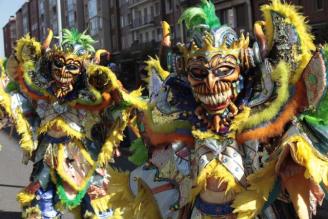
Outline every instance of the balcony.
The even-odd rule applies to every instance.
[[[131,31],[133,31],[144,28],[152,26],[154,26],[154,17],[153,17],[149,15],[147,16],[138,17],[132,20],[132,27]]]
[[[150,0],[129,0],[129,8],[132,8],[147,2]]]
[[[141,43],[137,40],[135,40],[132,44],[130,48],[130,53],[140,53],[142,51],[152,51],[150,50],[158,51],[159,49],[160,42],[155,42],[157,41],[153,40],[149,42],[145,42]],[[151,55],[153,54],[149,54],[147,55]]]

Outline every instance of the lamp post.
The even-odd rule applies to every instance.
[[[62,41],[62,18],[61,14],[62,16],[61,11],[61,0],[57,0],[57,11],[58,27],[59,41],[59,45],[61,45]]]

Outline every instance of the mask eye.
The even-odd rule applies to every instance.
[[[59,68],[63,68],[64,64],[64,62],[60,59],[55,59],[54,62],[55,67]]]
[[[74,71],[79,69],[80,68],[76,65],[72,64],[68,64],[66,67],[67,70]]]
[[[216,76],[220,77],[224,77],[229,75],[233,73],[234,71],[234,69],[228,66],[222,66],[212,71]]]
[[[197,80],[202,80],[207,77],[208,73],[209,72],[205,69],[194,67],[196,68],[191,68],[189,71],[192,77]]]

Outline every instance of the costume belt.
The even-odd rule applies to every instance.
[[[229,215],[233,213],[233,208],[231,207],[231,203],[220,204],[216,204],[208,203],[204,201],[198,196],[195,201],[195,205],[198,210],[205,214],[210,216],[217,217],[225,215]]]

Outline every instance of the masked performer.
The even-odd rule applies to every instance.
[[[140,94],[139,90],[129,93],[124,89],[113,72],[109,68],[96,64],[94,60],[99,60],[100,52],[95,52],[92,46],[94,40],[89,36],[76,30],[64,30],[62,46],[49,47],[52,39],[52,30],[42,45],[27,35],[18,41],[15,53],[9,60],[7,69],[13,79],[19,83],[19,91],[7,93],[1,88],[0,101],[1,105],[16,124],[17,131],[21,137],[20,144],[24,154],[24,162],[33,161],[33,171],[30,178],[31,183],[16,197],[23,208],[23,218],[59,218],[65,209],[72,210],[84,218],[108,218],[113,214],[108,205],[108,197],[107,191],[109,176],[106,171],[106,167],[114,154],[118,153],[118,146],[123,137],[122,133],[130,122],[130,116],[134,108],[141,109],[146,106],[139,98]],[[114,211],[115,216],[120,215],[119,211]]]
[[[184,44],[179,44],[175,47],[170,47],[168,23],[163,23],[164,31],[161,52],[171,50],[170,59],[152,59],[148,61],[150,100],[151,111],[146,112],[142,115],[140,129],[146,147],[134,145],[137,155],[130,157],[135,161],[142,163],[138,157],[148,158],[142,150],[148,149],[150,158],[146,163],[130,173],[121,173],[113,170],[112,189],[113,194],[112,201],[118,207],[125,206],[125,218],[246,218],[253,218],[262,212],[268,218],[276,218],[280,214],[275,211],[274,200],[280,199],[293,204],[299,218],[310,218],[323,199],[323,191],[321,186],[327,186],[327,139],[320,137],[327,134],[325,103],[319,104],[326,91],[326,72],[322,54],[316,50],[304,19],[293,6],[276,0],[262,7],[265,21],[256,22],[254,26],[255,43],[251,46],[248,37],[241,33],[239,37],[232,28],[221,24],[215,14],[215,7],[210,1],[202,0],[200,6],[187,9],[179,20],[185,22],[190,34],[190,39]],[[286,214],[280,218],[287,218]],[[167,54],[160,55],[165,58]],[[123,182],[127,182],[124,188]]]

